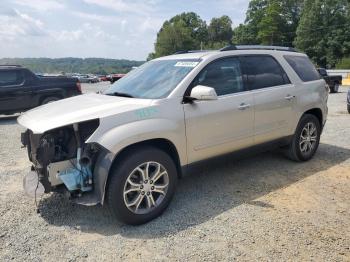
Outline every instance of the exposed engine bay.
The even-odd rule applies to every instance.
[[[48,131],[43,134],[35,134],[30,130],[25,131],[22,135],[21,139],[23,145],[27,147],[28,155],[30,160],[33,164],[31,169],[38,175],[38,181],[43,185],[46,194],[53,191],[58,191],[64,188],[68,190],[72,196],[79,196],[83,193],[93,190],[93,177],[92,175],[95,163],[99,150],[99,145],[92,143],[84,143],[93,133],[99,125],[99,120],[92,120],[63,127]]]

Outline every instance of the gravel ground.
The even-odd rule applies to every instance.
[[[180,181],[177,192],[168,210],[159,218],[145,225],[135,227],[117,224],[109,215],[104,207],[86,207],[72,204],[63,196],[56,194],[45,195],[40,203],[41,214],[37,214],[33,200],[26,197],[22,190],[22,179],[30,167],[24,148],[21,150],[20,137],[21,127],[16,124],[15,117],[1,117],[0,122],[0,201],[0,261],[70,261],[169,260],[183,260],[210,261],[216,260],[263,261],[350,261],[350,116],[346,111],[346,88],[341,88],[341,94],[330,94],[329,103],[330,113],[317,155],[310,162],[299,164],[287,160],[277,151],[236,159],[227,159],[209,163],[195,170]],[[108,84],[99,84],[94,86],[84,85],[84,90],[92,91],[105,88]]]

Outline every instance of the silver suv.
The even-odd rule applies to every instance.
[[[177,181],[181,177],[183,168],[199,161],[257,145],[276,141],[284,148],[288,157],[296,161],[306,161],[312,158],[318,148],[321,132],[326,121],[328,93],[324,82],[306,55],[289,48],[262,46],[230,46],[219,51],[197,52],[184,52],[153,60],[132,71],[102,94],[86,94],[41,106],[22,115],[17,121],[28,130],[22,134],[22,143],[27,146],[29,158],[33,165],[24,182],[26,192],[32,195],[64,189],[69,191],[73,201],[84,205],[107,204],[118,219],[129,224],[141,224],[149,221],[160,215],[167,207],[175,191]]]

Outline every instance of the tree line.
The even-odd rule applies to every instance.
[[[317,66],[329,68],[350,68],[350,1],[342,0],[251,0],[246,15],[245,21],[234,29],[231,19],[225,15],[221,17],[212,19],[208,24],[193,12],[179,14],[164,23],[157,35],[154,52],[148,55],[148,60],[158,57],[171,54],[181,50],[191,50],[218,49],[230,44],[245,45],[277,45],[294,47],[300,51],[305,52]]]
[[[81,58],[58,58],[54,59],[48,58],[0,58],[0,64],[4,64],[21,65],[31,70],[36,73],[62,73],[60,72],[69,73],[96,74],[105,75],[115,73],[125,73],[129,72],[132,68],[132,67],[139,66],[145,61],[116,60],[118,59],[90,58],[83,59]]]

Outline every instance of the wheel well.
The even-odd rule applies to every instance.
[[[45,99],[50,98],[56,98],[61,99],[64,97],[61,95],[56,94],[54,95],[48,95],[41,97],[39,101],[39,105],[41,105]]]
[[[166,139],[162,139],[161,138],[157,139],[152,139],[136,143],[128,146],[124,148],[118,153],[113,161],[112,167],[113,166],[118,163],[118,161],[121,157],[123,155],[128,151],[138,149],[136,148],[146,146],[155,147],[169,154],[169,155],[173,160],[176,166],[178,175],[180,178],[182,175],[182,171],[179,156],[176,148],[174,144],[170,141]]]
[[[313,108],[315,109],[311,109],[305,112],[304,114],[310,114],[316,116],[319,121],[321,128],[322,128],[323,121],[323,117],[321,109],[317,108]]]

